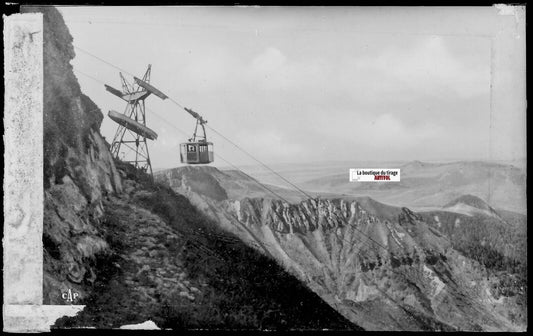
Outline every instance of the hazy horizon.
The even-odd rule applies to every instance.
[[[368,163],[391,163],[406,164],[412,162],[416,162],[440,164],[445,164],[461,162],[474,162],[497,163],[501,164],[512,165],[523,170],[526,166],[527,162],[527,158],[507,160],[505,159],[474,159],[476,158],[468,159],[446,158],[431,160],[354,160],[347,161],[343,160],[333,161],[326,161],[286,162],[264,162],[267,166],[271,167],[288,165],[289,166],[296,166],[311,165],[311,164],[319,166],[347,164]],[[237,168],[241,169],[252,168],[259,168],[263,166],[258,163],[239,164]],[[183,165],[175,166],[161,167],[155,166],[153,167],[154,171],[166,170],[174,168],[183,167]],[[230,165],[221,164],[215,166],[216,168],[226,170],[236,169]],[[199,165],[202,166],[213,166],[212,163],[208,165]],[[350,167],[353,168],[364,168],[362,167]],[[396,167],[388,167],[391,168],[398,168]]]
[[[71,7],[59,7],[77,46],[141,78],[148,64],[152,65],[152,84],[180,103],[202,114],[211,126],[264,162],[271,164],[278,162],[362,161],[515,160],[525,157],[525,42],[521,14],[508,15],[494,7],[409,8],[405,7],[293,8],[185,7]],[[148,126],[159,134],[157,141],[148,141],[153,168],[180,166],[178,144],[191,136],[195,120],[171,102],[152,96],[146,100]],[[76,57],[72,62],[83,91],[100,107],[105,115],[101,131],[108,141],[112,140],[116,126],[107,116],[107,110],[124,111],[125,102],[105,91],[102,82],[120,88],[118,70],[76,49]],[[226,166],[224,159],[238,166],[256,163],[208,128],[208,140],[215,142],[215,166]]]

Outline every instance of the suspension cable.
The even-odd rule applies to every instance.
[[[79,47],[73,44],[72,44],[74,48],[82,52],[99,60],[104,63],[121,71],[133,77],[135,77],[133,74],[101,58]]]
[[[282,196],[277,193],[256,179],[252,177],[241,169],[229,161],[225,159],[217,153],[214,154],[223,161],[235,169],[239,171],[254,182],[261,186],[261,187],[280,199],[289,204],[291,203]],[[180,132],[186,136],[188,135],[187,133],[156,113],[156,112],[151,109],[147,107],[145,108],[155,116]],[[100,83],[105,84],[104,82],[94,77],[80,71],[74,70],[76,72],[86,76]]]
[[[293,183],[271,168],[263,162],[255,157],[247,151],[237,144],[213,128],[211,126],[207,125],[209,129],[210,129],[228,142],[264,167],[287,183],[304,195],[306,198],[312,199],[313,197]],[[127,71],[122,69],[119,67],[85,50],[74,45],[74,49],[75,48],[103,62],[132,76],[135,77],[134,75]],[[169,97],[169,100],[182,109],[187,110],[184,106],[177,101],[171,97]]]
[[[207,126],[208,128],[220,136],[247,155],[248,156],[276,175],[296,189],[305,196],[310,199],[313,199],[313,197],[290,181],[272,169],[264,163],[258,159],[257,159],[252,155],[241,147],[208,125]]]
[[[213,128],[209,126],[208,127],[213,131],[254,160],[288,183],[300,192],[310,199],[314,198],[275,171],[249,153],[229,139]],[[363,236],[367,238],[367,242],[369,240],[389,253],[389,250],[383,245],[356,227],[352,226],[352,228],[359,232]],[[130,75],[134,76],[133,74],[118,67],[78,47],[74,46],[77,49],[105,63]],[[283,200],[287,203],[290,204],[287,200],[264,185],[255,179],[251,179],[266,190]],[[162,117],[158,116],[155,112],[151,111],[157,117],[161,119],[184,134],[187,134]],[[247,176],[251,178],[250,176],[240,169],[218,155],[217,156]],[[74,70],[75,71],[99,82],[103,83],[103,82],[95,78],[80,71]],[[473,303],[475,303],[475,299],[466,293],[460,293],[463,295]],[[184,110],[186,108],[175,100],[169,97],[172,102]],[[407,279],[405,275],[400,272],[393,270],[392,272],[403,276]],[[476,310],[480,313],[480,308],[473,305],[472,309]],[[393,299],[388,297],[397,303],[397,305],[401,307],[402,306]],[[415,270],[416,273],[421,274],[419,270]],[[363,241],[358,240],[363,244]],[[492,322],[496,322],[494,319]],[[383,291],[377,289],[381,292]]]

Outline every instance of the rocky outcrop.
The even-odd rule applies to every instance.
[[[90,264],[94,256],[109,249],[109,245],[98,235],[97,228],[103,214],[103,201],[107,195],[120,192],[122,188],[120,179],[105,141],[99,133],[99,129],[103,116],[99,108],[86,96],[82,93],[70,63],[75,55],[71,36],[59,12],[54,7],[24,7],[24,12],[42,12],[44,29],[44,121],[44,219],[43,223],[44,261],[44,304],[66,304],[60,294],[70,288],[85,296],[85,285],[95,281],[95,273]]]
[[[90,326],[100,328],[114,328],[122,325],[151,320],[160,328],[227,329],[323,329],[360,330],[278,265],[255,250],[245,245],[235,236],[222,232],[214,222],[209,221],[182,196],[176,194],[169,188],[154,184],[145,176],[144,183],[135,177],[134,168],[117,162],[118,170],[123,176],[124,192],[118,195],[110,195],[104,203],[105,216],[99,228],[100,235],[110,247],[109,253],[98,255],[94,262],[96,275],[92,291],[85,301],[86,308],[74,318],[64,318],[57,321],[55,328]]]
[[[186,169],[163,174],[174,190],[185,195],[214,221],[207,221],[185,200],[156,186],[144,190],[123,170],[119,173],[99,131],[102,114],[96,105],[81,92],[69,62],[74,56],[71,37],[59,13],[52,7],[27,7],[26,11],[44,12],[44,200],[44,304],[64,304],[60,294],[70,289],[89,307],[81,314],[78,326],[96,323],[100,328],[153,319],[165,326],[221,327],[228,325],[253,328],[275,326],[358,329],[344,319],[372,330],[517,330],[500,312],[506,298],[494,297],[480,265],[455,251],[447,238],[426,224],[420,216],[406,208],[392,211],[375,202],[338,199],[315,199],[291,204],[261,197],[263,190],[241,176],[222,173],[215,169]],[[212,230],[214,225],[220,225],[275,259],[320,296],[321,300],[270,260],[245,247],[235,237]],[[243,190],[258,197],[237,197]]]
[[[224,200],[228,198],[228,196],[226,192],[218,182],[214,175],[217,174],[221,174],[216,168],[208,167],[204,170],[198,170],[191,167],[183,167],[182,169],[169,171],[167,175],[169,181],[171,181],[173,187],[178,188],[189,186],[191,192],[208,196],[210,198],[216,200]]]
[[[150,177],[127,164],[112,159],[107,144],[99,133],[102,114],[96,105],[81,92],[69,62],[74,56],[71,37],[59,12],[52,7],[26,7],[25,11],[44,12],[44,220],[43,224],[44,266],[44,304],[82,304],[86,307],[75,317],[58,319],[54,327],[87,327],[110,328],[151,320],[162,328],[236,328],[256,329],[303,328],[360,330],[272,260],[245,245],[236,237],[222,232],[193,207],[186,198],[161,185],[154,184]],[[199,192],[219,201],[229,197],[223,188],[215,186],[214,179],[205,174],[189,177],[195,184],[194,193]],[[66,292],[78,294],[73,301],[65,301],[61,295]]]

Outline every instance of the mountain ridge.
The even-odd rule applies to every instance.
[[[516,303],[525,294],[514,287],[515,273],[504,279],[472,255],[456,250],[449,235],[460,234],[452,224],[458,217],[440,220],[447,233],[424,215],[405,207],[395,208],[367,198],[317,198],[302,200],[302,195],[278,188],[291,202],[281,201],[241,174],[221,174],[217,169],[187,168],[170,173],[155,174],[171,187],[153,183],[147,175],[111,157],[108,146],[99,133],[102,112],[80,91],[70,63],[73,57],[72,38],[58,11],[52,7],[30,7],[31,11],[44,13],[45,132],[44,165],[45,198],[43,228],[44,304],[70,304],[61,300],[61,292],[71,289],[81,294],[75,304],[86,304],[85,309],[75,317],[57,320],[55,327],[88,327],[111,328],[151,319],[160,326],[177,329],[226,328],[256,330],[289,329],[392,330],[525,330],[527,322]],[[500,236],[473,247],[492,252],[493,244],[508,237]],[[503,229],[499,221],[487,223]],[[472,219],[488,220],[482,214]],[[517,227],[522,226],[521,217],[517,217]],[[258,253],[263,250],[275,259]]]
[[[280,199],[247,197],[217,201],[195,192],[185,174],[181,174],[183,185],[173,182],[169,171],[156,173],[156,179],[171,186],[175,191],[187,197],[208,216],[216,218],[221,227],[234,233],[249,244],[272,255],[325,300],[353,322],[371,330],[425,330],[432,328],[446,330],[518,330],[506,316],[502,300],[497,314],[487,307],[490,302],[496,302],[491,293],[490,284],[497,280],[494,276],[484,279],[484,266],[454,250],[449,238],[420,215],[406,208],[388,206],[367,197],[358,198],[354,197],[319,198],[288,203]],[[457,285],[461,283],[472,283],[474,287]],[[470,272],[464,272],[464,265],[469,265]],[[373,308],[371,302],[382,302]],[[398,278],[397,270],[404,275]],[[455,311],[453,319],[449,311]],[[219,183],[226,187],[232,184]],[[413,294],[422,289],[422,294]],[[201,166],[192,170],[203,170]]]
[[[113,158],[99,130],[103,116],[100,110],[81,90],[70,63],[75,55],[71,36],[59,11],[52,6],[23,6],[23,12],[43,12],[44,40],[44,182],[43,255],[43,304],[64,305],[85,305],[84,309],[75,316],[60,318],[52,328],[111,328],[152,320],[161,328],[184,329],[230,329],[263,330],[311,329],[362,330],[333,309],[274,261],[242,243],[240,239],[218,229],[184,197],[175,193],[167,187],[155,184],[149,176],[131,166]],[[198,191],[206,193],[210,189],[201,178],[194,180]],[[224,190],[214,190],[210,197],[225,199]],[[78,293],[72,302],[62,298],[65,292]]]

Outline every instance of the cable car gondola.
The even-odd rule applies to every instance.
[[[214,161],[213,143],[207,141],[207,138],[204,124],[207,123],[199,114],[188,108],[183,108],[197,120],[195,130],[192,138],[188,139],[188,142],[182,143],[180,145],[180,155],[181,163],[190,164],[207,164]],[[204,135],[198,135],[198,131],[199,125],[203,134]]]

